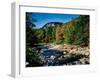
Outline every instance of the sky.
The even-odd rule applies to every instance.
[[[75,18],[79,17],[79,15],[77,14],[62,14],[48,13],[32,13],[32,18],[38,21],[36,23],[35,21],[36,28],[40,28],[44,26],[46,23],[51,22],[62,22],[63,23],[68,22]]]

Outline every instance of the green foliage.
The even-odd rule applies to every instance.
[[[66,37],[65,41],[70,44],[72,44],[73,43],[75,38],[74,39],[75,35],[75,27],[69,27],[66,31]]]
[[[35,24],[33,23],[37,21],[36,20],[32,18],[32,13],[26,13],[26,46],[32,46],[36,43],[38,42],[37,35],[35,35],[35,28],[34,30]]]
[[[35,29],[35,31],[31,33],[35,33],[31,35],[34,35],[34,40],[31,40],[36,43],[35,41],[39,42],[40,43],[53,43],[60,44],[64,43],[69,44],[73,44],[82,46],[86,46],[89,45],[89,16],[87,15],[82,15],[77,18],[72,20],[72,21],[65,23],[62,25],[54,25],[56,26],[52,25],[54,26],[51,25],[46,27],[46,26],[45,24],[45,28]],[[36,38],[35,36],[36,34]]]
[[[30,13],[26,12],[26,27],[33,27],[37,26],[33,23],[37,21],[32,17],[32,13]]]
[[[62,26],[58,26],[56,29],[56,43],[59,44],[63,43],[64,39],[64,31],[63,33],[64,30]]]
[[[35,33],[37,37],[37,41],[40,43],[43,43],[44,42],[45,34],[45,30],[41,29],[34,29],[36,30]]]
[[[42,65],[41,60],[39,57],[39,54],[35,51],[37,50],[30,48],[32,47],[27,47],[26,50],[26,62],[28,62],[30,64],[26,66],[41,66]]]
[[[85,46],[89,45],[89,16],[84,15],[86,16],[81,16],[77,19],[72,21],[68,24],[66,25],[67,27],[65,31],[65,35],[66,33],[65,37],[66,36],[65,38],[65,42],[70,44],[74,44],[82,46]]]
[[[42,65],[41,60],[39,57],[39,55],[36,50],[31,47],[35,46],[33,45],[39,42],[38,40],[39,40],[36,33],[36,30],[34,29],[35,25],[34,23],[36,20],[32,18],[32,13],[26,13],[26,62],[30,63],[26,66],[31,66],[29,67],[36,66],[41,66]],[[42,35],[42,34],[41,33],[41,35]]]

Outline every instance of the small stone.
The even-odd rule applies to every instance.
[[[86,52],[85,55],[88,56],[89,54],[89,52]]]
[[[64,58],[69,57],[71,56],[69,55],[64,55]]]
[[[53,60],[55,59],[55,56],[54,57],[53,55],[49,57]]]
[[[64,51],[63,54],[64,54],[68,53]]]

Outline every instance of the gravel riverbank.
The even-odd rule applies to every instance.
[[[56,59],[55,60],[58,65],[57,60],[60,64],[64,65],[62,64],[66,65],[70,65],[81,64],[89,64],[90,63],[89,59],[90,61],[90,56],[89,47],[81,47],[74,45],[65,45],[67,44],[59,45],[50,44],[45,46],[49,46],[49,49],[53,49],[59,51],[60,53],[61,51],[63,55],[62,55]]]

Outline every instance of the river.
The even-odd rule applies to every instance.
[[[49,45],[38,45],[37,48],[38,48],[41,60],[44,61],[43,67],[44,66],[58,66],[62,65],[60,66],[65,65],[69,65],[82,64],[89,64],[89,61],[86,61],[86,59],[89,59],[84,57],[86,56],[78,54],[69,54],[71,53],[64,54],[64,52],[62,51],[60,51],[50,47]],[[81,58],[85,58],[85,61],[84,59],[81,63],[80,60]],[[82,63],[83,62],[85,63]]]
[[[37,47],[40,48],[40,58],[43,59],[41,60],[45,62],[44,66],[53,66],[62,65],[63,64],[64,66],[63,60],[62,63],[60,59],[63,55],[63,52],[59,51],[49,47],[48,45],[42,45],[44,46],[40,45],[42,46]]]

